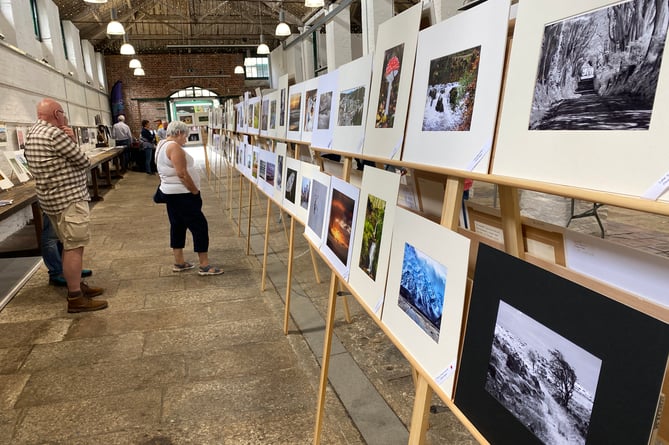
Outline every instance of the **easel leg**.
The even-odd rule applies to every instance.
[[[432,390],[428,384],[427,380],[422,375],[418,374],[416,382],[416,390],[411,422],[410,426],[409,445],[424,445],[426,433],[428,426],[428,417],[432,394]]]
[[[267,210],[265,230],[265,235],[263,255],[263,261],[261,281],[261,291],[265,290],[266,279],[267,263],[268,250],[269,238],[270,220],[271,206],[271,199],[267,199]]]
[[[240,174],[239,179],[239,206],[238,227],[238,237],[241,236],[241,229],[242,207],[243,185],[243,175]]]
[[[329,290],[329,297],[327,317],[325,321],[325,334],[322,361],[321,362],[321,372],[319,388],[317,409],[316,416],[316,421],[313,444],[318,445],[320,441],[326,392],[328,380],[329,363],[332,339],[333,333],[334,317],[336,306],[338,284],[338,279],[334,271],[331,274],[331,278]]]
[[[289,238],[288,229],[286,226],[285,219],[285,215],[280,206],[279,208],[280,216],[282,224],[283,224],[284,232],[286,236],[286,239],[288,242]]]
[[[345,292],[342,288],[341,282],[338,287],[339,291],[339,295],[341,295],[343,303],[345,319],[347,323],[351,323],[351,318],[350,311],[348,303],[347,295],[351,293]]]
[[[310,244],[309,249],[310,253],[315,276],[315,279],[317,284],[321,284],[321,280],[318,269],[318,266],[315,254]]]
[[[252,212],[253,198],[253,187],[250,181],[249,184],[249,204],[248,213],[247,236],[247,244],[246,255],[250,255],[250,249],[251,227]]]
[[[287,335],[288,334],[288,330],[290,311],[290,303],[291,291],[292,279],[293,257],[294,246],[295,218],[291,218],[290,230],[289,235],[289,245],[288,256],[286,293],[285,302],[284,325],[284,334]]]

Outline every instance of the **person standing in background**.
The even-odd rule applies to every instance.
[[[150,127],[150,120],[142,120],[142,127],[140,139],[141,141],[141,148],[144,154],[145,160],[145,172],[150,175],[153,175],[155,173],[155,169],[152,165],[154,158],[156,139],[154,131]]]
[[[119,114],[117,123],[114,124],[112,128],[112,138],[114,138],[116,142],[116,146],[123,146],[124,150],[121,155],[122,165],[123,171],[127,170],[130,159],[130,148],[132,141],[132,133],[130,127],[125,122],[125,116]]]
[[[46,98],[40,101],[37,107],[37,121],[27,132],[25,155],[36,182],[35,190],[42,210],[47,215],[63,246],[62,258],[63,274],[67,284],[68,292],[67,296],[68,312],[83,312],[101,310],[108,306],[107,301],[91,299],[103,293],[104,289],[90,287],[81,280],[84,248],[90,243],[90,212],[88,202],[90,198],[87,183],[87,174],[90,168],[90,161],[74,141],[74,133],[60,104],[54,100]]]
[[[168,122],[166,121],[162,121],[161,125],[158,127],[157,131],[157,135],[158,141],[159,141],[166,138],[166,131],[168,126]]]

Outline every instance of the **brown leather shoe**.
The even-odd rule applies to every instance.
[[[104,309],[108,307],[107,301],[103,300],[94,300],[80,293],[77,294],[79,295],[71,296],[68,295],[68,313],[74,313],[94,311],[100,310]]]
[[[98,296],[102,294],[103,294],[104,290],[103,288],[96,287],[92,287],[83,282],[80,283],[80,288],[84,296],[89,298]]]

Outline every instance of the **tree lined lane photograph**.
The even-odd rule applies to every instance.
[[[632,0],[553,23],[545,27],[543,37],[529,125],[529,130],[647,130],[650,124],[667,32],[669,5],[668,1],[644,0]]]

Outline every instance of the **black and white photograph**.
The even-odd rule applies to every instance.
[[[305,91],[305,103],[303,125],[303,130],[309,132],[313,131],[313,127],[316,116],[316,109],[317,89]]]
[[[330,120],[332,100],[332,96],[333,92],[329,91],[320,95],[319,105],[318,120],[317,128],[320,130],[325,130],[329,129],[330,124]]]
[[[295,204],[296,195],[297,181],[297,171],[287,167],[286,172],[286,178],[285,199]]]
[[[425,105],[423,118],[422,131],[470,131],[478,76],[478,68],[480,60],[480,46],[471,48],[431,60]]]
[[[313,180],[312,183],[311,197],[309,202],[308,217],[308,225],[313,232],[319,236],[323,235],[322,234],[327,202],[328,192],[328,187],[317,180]]]
[[[303,177],[301,186],[300,191],[300,204],[303,209],[308,209],[309,194],[311,185],[311,179],[307,177]]]
[[[339,107],[338,114],[338,126],[361,126],[363,117],[365,95],[366,91],[365,86],[361,86],[342,91],[340,93]]]
[[[302,93],[299,92],[290,96],[289,107],[289,114],[288,131],[300,131],[300,115],[301,107]]]
[[[282,186],[283,172],[284,155],[278,153],[277,158],[277,162],[276,183],[276,187],[280,190]]]
[[[543,36],[530,117],[529,130],[649,130],[668,25],[669,4],[665,1],[645,0],[632,0],[565,19],[545,26]]]
[[[408,243],[405,243],[401,277],[399,289],[398,306],[431,338],[438,343],[439,339],[446,286],[447,272],[446,267]]]
[[[259,161],[259,170],[258,175],[261,179],[265,180],[266,178],[266,170],[267,164],[265,160],[261,159]]]
[[[269,100],[265,99],[262,102],[261,116],[260,129],[263,131],[267,131],[268,127],[269,111]]]
[[[275,164],[271,162],[267,162],[266,167],[265,180],[269,185],[274,186],[275,174]]]
[[[544,444],[585,444],[602,363],[600,359],[500,299],[485,386],[486,391],[510,412]]]

